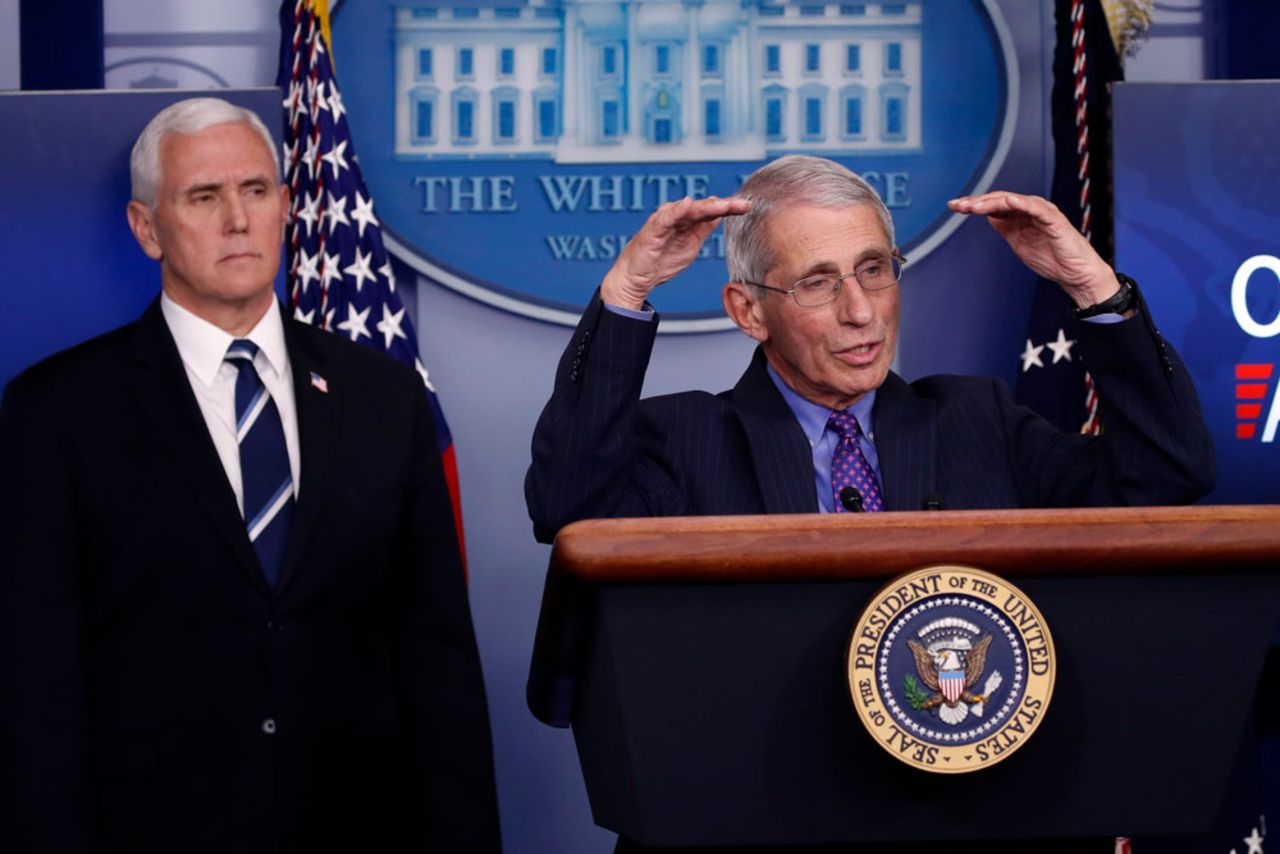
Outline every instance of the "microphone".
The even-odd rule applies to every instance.
[[[841,504],[847,512],[852,512],[857,513],[864,512],[863,499],[859,490],[852,486],[846,486],[839,492],[839,499]]]
[[[936,492],[930,492],[926,495],[921,508],[926,511],[937,511],[942,510],[942,504],[940,495]]]

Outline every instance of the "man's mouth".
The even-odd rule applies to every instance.
[[[855,365],[864,365],[873,362],[877,356],[880,348],[880,342],[870,342],[846,348],[836,353],[837,358],[847,363]]]

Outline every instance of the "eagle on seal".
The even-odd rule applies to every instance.
[[[919,711],[927,711],[940,706],[938,714],[944,722],[954,725],[960,723],[971,712],[980,717],[983,713],[984,705],[1003,679],[996,671],[988,678],[981,694],[973,694],[972,690],[984,673],[986,656],[993,636],[988,634],[974,645],[963,664],[956,650],[943,647],[933,654],[913,638],[907,641],[914,658],[917,671],[922,682],[933,693],[919,707]]]

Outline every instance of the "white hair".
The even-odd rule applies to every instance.
[[[729,277],[732,281],[762,283],[777,261],[776,248],[770,243],[766,225],[773,215],[791,206],[805,205],[831,209],[841,209],[855,205],[870,205],[876,213],[891,245],[894,241],[894,226],[888,210],[875,190],[862,178],[842,165],[824,158],[802,155],[787,155],[762,166],[749,176],[736,195],[752,202],[751,211],[741,216],[725,219],[726,255]]]
[[[278,180],[280,167],[279,155],[270,133],[256,113],[218,98],[200,97],[179,101],[165,108],[148,123],[133,146],[130,159],[131,191],[133,199],[149,207],[154,206],[157,189],[161,181],[160,148],[163,138],[170,133],[194,134],[216,125],[227,124],[244,124],[259,134],[272,157]]]

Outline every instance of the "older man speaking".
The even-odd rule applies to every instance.
[[[1052,204],[1039,198],[1000,191],[953,200],[952,211],[985,216],[1028,268],[1060,285],[1077,306],[1070,328],[1097,383],[1106,433],[1100,436],[1064,434],[1013,401],[1003,383],[987,378],[932,376],[909,383],[891,371],[899,328],[899,284],[905,262],[895,246],[892,218],[873,188],[834,161],[789,155],[758,169],[732,198],[685,199],[659,207],[619,256],[576,329],[556,373],[554,389],[535,430],[525,494],[537,537],[547,542],[570,521],[595,517],[1164,504],[1190,502],[1212,487],[1213,451],[1193,386],[1180,360],[1157,333],[1134,281],[1112,270]],[[725,223],[729,279],[721,294],[726,313],[760,347],[735,388],[718,394],[695,391],[642,400],[640,393],[659,318],[646,301],[651,291],[687,268],[722,217]]]

